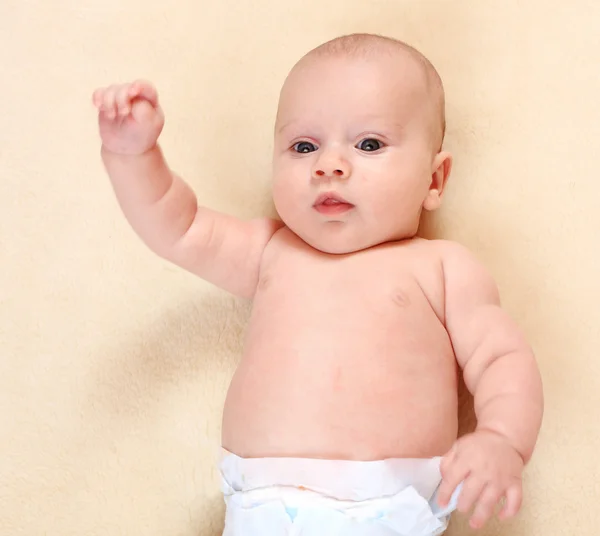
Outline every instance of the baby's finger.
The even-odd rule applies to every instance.
[[[105,90],[103,95],[102,110],[108,118],[112,119],[116,116],[115,103],[116,86],[112,85]]]
[[[480,496],[485,486],[485,481],[471,477],[467,479],[463,486],[458,499],[457,508],[461,513],[465,513],[469,512]]]
[[[141,98],[147,100],[154,107],[158,107],[158,95],[156,90],[153,85],[148,82],[144,80],[136,80],[130,87],[129,92],[129,96],[131,99],[136,98]]]
[[[522,489],[520,484],[514,485],[508,488],[505,494],[505,503],[498,515],[499,520],[504,520],[515,516],[521,508],[522,502]]]
[[[450,466],[452,465],[455,459],[455,448],[453,447],[442,459],[440,463],[440,470],[443,477]]]
[[[125,116],[129,114],[131,110],[131,98],[129,94],[130,88],[130,84],[124,84],[117,89],[115,97],[116,101],[116,106],[119,116]]]
[[[92,101],[94,105],[96,108],[100,108],[102,106],[103,100],[104,88],[97,88],[93,93],[92,97]]]
[[[455,461],[453,463],[446,466],[442,474],[443,478],[438,491],[438,502],[441,507],[447,506],[451,498],[454,491],[460,483],[464,481],[468,475],[469,471],[467,467]]]
[[[502,496],[502,492],[496,486],[487,485],[482,492],[470,521],[471,528],[476,529],[483,527],[488,520],[492,517],[494,511]]]

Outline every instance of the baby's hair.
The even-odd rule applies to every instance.
[[[394,52],[401,51],[408,54],[422,67],[427,87],[436,108],[435,112],[439,119],[439,131],[435,133],[439,140],[439,149],[442,146],[446,130],[445,105],[445,97],[443,84],[440,75],[428,58],[411,45],[397,39],[376,34],[356,33],[337,37],[320,45],[307,53],[305,57],[334,55],[370,57],[374,54],[380,55],[386,52]]]

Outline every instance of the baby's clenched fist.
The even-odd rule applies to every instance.
[[[93,102],[99,113],[99,126],[103,147],[111,152],[127,155],[135,155],[144,153],[155,146],[164,125],[164,116],[158,102],[158,94],[153,85],[148,82],[142,80],[131,83],[111,86],[97,89],[93,94]]]

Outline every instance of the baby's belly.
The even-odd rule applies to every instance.
[[[417,314],[402,325],[361,322],[341,324],[323,319],[308,330],[300,327],[287,329],[285,319],[273,320],[267,326],[257,320],[250,327],[247,350],[233,378],[225,405],[223,425],[223,447],[243,457],[289,456],[336,459],[371,460],[392,457],[426,457],[442,455],[450,448],[457,436],[457,376],[455,360],[446,332],[441,324],[426,314]]]

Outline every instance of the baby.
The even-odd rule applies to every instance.
[[[448,241],[417,238],[421,213],[439,208],[451,169],[452,156],[441,148],[445,133],[444,90],[437,71],[421,53],[406,44],[383,36],[357,34],[334,39],[309,52],[293,67],[282,88],[275,127],[273,163],[273,199],[281,221],[264,217],[244,221],[199,205],[190,187],[167,166],[157,142],[165,120],[153,85],[144,81],[98,89],[92,98],[98,109],[103,161],[126,219],[144,242],[160,256],[235,295],[254,301],[244,353],[229,390],[223,415],[221,474],[227,507],[224,536],[259,535],[429,536],[444,533],[452,510],[471,512],[470,525],[481,528],[500,505],[499,518],[511,518],[521,507],[523,470],[533,452],[544,412],[541,379],[532,351],[515,323],[500,306],[496,285],[486,270],[465,248]],[[457,438],[457,371],[474,397],[477,426],[474,432]]]

